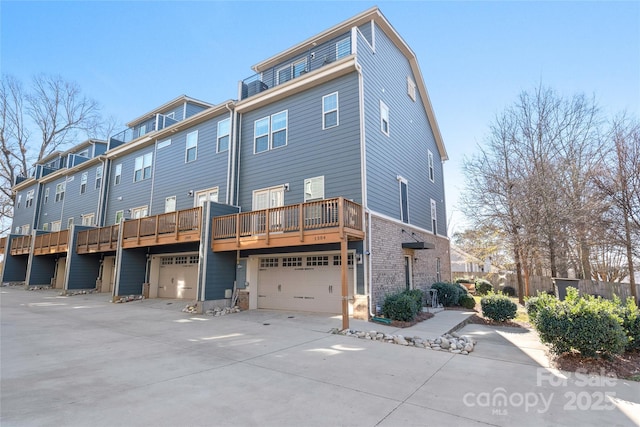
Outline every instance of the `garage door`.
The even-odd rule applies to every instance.
[[[198,271],[198,255],[181,255],[179,256],[169,256],[160,258],[160,271],[158,289],[158,297],[162,298],[183,299],[196,299]]]
[[[261,258],[259,262],[258,285],[258,308],[320,312],[337,314],[341,312],[341,264],[339,254],[312,254],[314,255],[271,257]],[[349,254],[349,289],[352,290],[354,281],[353,254]]]

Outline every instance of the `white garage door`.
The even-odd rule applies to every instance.
[[[287,256],[260,258],[259,263],[258,286],[258,308],[291,310],[330,313],[341,313],[341,264],[339,254],[325,254]],[[353,254],[349,253],[348,276],[350,293],[353,288],[354,278]]]
[[[160,271],[158,289],[158,297],[162,298],[183,299],[196,299],[198,271],[198,255],[180,255],[178,256],[169,256],[160,258]]]

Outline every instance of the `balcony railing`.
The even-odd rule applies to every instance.
[[[324,243],[332,243],[340,241],[345,235],[349,238],[358,239],[364,238],[363,227],[363,215],[361,205],[341,197],[336,198],[222,216],[213,218],[213,233],[212,246],[214,251],[257,248],[273,246],[289,246]]]
[[[139,133],[139,129],[128,128],[110,137],[110,147],[112,148],[131,141],[141,137],[152,132],[163,129],[178,122],[178,120],[173,119],[162,114],[155,114],[155,120],[151,122],[151,126],[147,126],[145,133],[141,134]]]
[[[127,248],[176,243],[191,241],[199,241],[202,221],[202,209],[198,207],[189,209],[136,219],[126,221],[122,224],[123,228],[123,238],[122,247]]]
[[[68,248],[69,234],[69,230],[60,230],[62,231],[53,232],[37,235],[35,236],[34,249],[34,255],[43,255],[66,252]]]
[[[15,256],[16,255],[20,255],[29,254],[30,250],[31,242],[31,235],[22,235],[24,236],[19,236],[12,239],[10,245],[10,249],[11,255]]]
[[[76,247],[76,252],[79,254],[113,251],[117,249],[119,230],[120,226],[117,224],[109,226],[94,229],[86,230],[78,232]]]
[[[247,78],[242,81],[240,99],[244,99],[304,75],[351,54],[352,49],[351,44],[351,36],[346,35],[308,50],[306,54],[297,56],[285,63],[281,63],[276,66]]]
[[[0,239],[0,254],[4,254],[4,252],[6,247],[7,237],[3,237],[1,238]]]

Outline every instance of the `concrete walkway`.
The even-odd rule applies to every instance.
[[[154,308],[141,302],[113,304],[100,294],[61,297],[54,291],[32,291],[0,287],[0,426],[345,426],[576,426],[631,426],[640,424],[640,383],[597,376],[590,377],[554,371],[536,360],[545,353],[530,331],[468,324],[459,332],[475,336],[479,344],[469,356],[376,342],[327,333],[331,328],[341,326],[341,317],[253,310],[216,318]],[[438,330],[410,331],[415,335],[440,335],[444,330],[445,315]],[[380,329],[379,325],[364,322],[365,330]]]

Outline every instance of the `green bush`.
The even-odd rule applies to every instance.
[[[484,279],[477,279],[475,283],[475,285],[476,293],[480,295],[486,295],[490,292],[493,291],[493,285],[488,281]]]
[[[469,294],[465,293],[466,294],[461,295],[457,304],[467,309],[474,309],[475,307],[475,299],[471,296]]]
[[[441,282],[435,283],[430,288],[437,290],[437,297],[439,302],[445,307],[458,305],[459,298],[463,291],[462,290],[459,284],[456,284]],[[466,289],[463,293],[466,294]]]
[[[537,313],[534,317],[534,325],[538,331],[542,342],[549,344],[552,352],[556,354],[560,354],[573,350],[580,352],[584,356],[593,357],[599,354],[617,354],[622,353],[629,341],[623,327],[623,321],[620,315],[621,307],[619,303],[591,296],[579,297],[577,289],[569,287],[564,301],[559,301],[544,305],[537,303]]]
[[[535,322],[536,317],[541,307],[555,304],[559,301],[554,295],[550,295],[547,293],[538,292],[538,295],[533,297],[528,298],[525,303],[525,308],[531,322]]]
[[[398,293],[396,294],[388,295],[383,303],[382,312],[385,317],[394,320],[405,321],[409,322],[414,320],[420,308],[416,302],[416,300],[406,293]]]
[[[418,289],[413,289],[409,290],[406,290],[402,292],[402,293],[407,295],[416,301],[417,306],[420,308],[424,307],[423,306],[424,297],[424,293],[422,290]]]
[[[495,321],[501,322],[515,318],[517,311],[517,306],[507,295],[500,294],[490,293],[481,299],[481,306],[483,315]]]
[[[632,297],[628,297],[625,305],[620,305],[620,312],[623,323],[623,328],[627,336],[627,340],[626,349],[630,351],[635,350],[640,350],[640,311]]]

